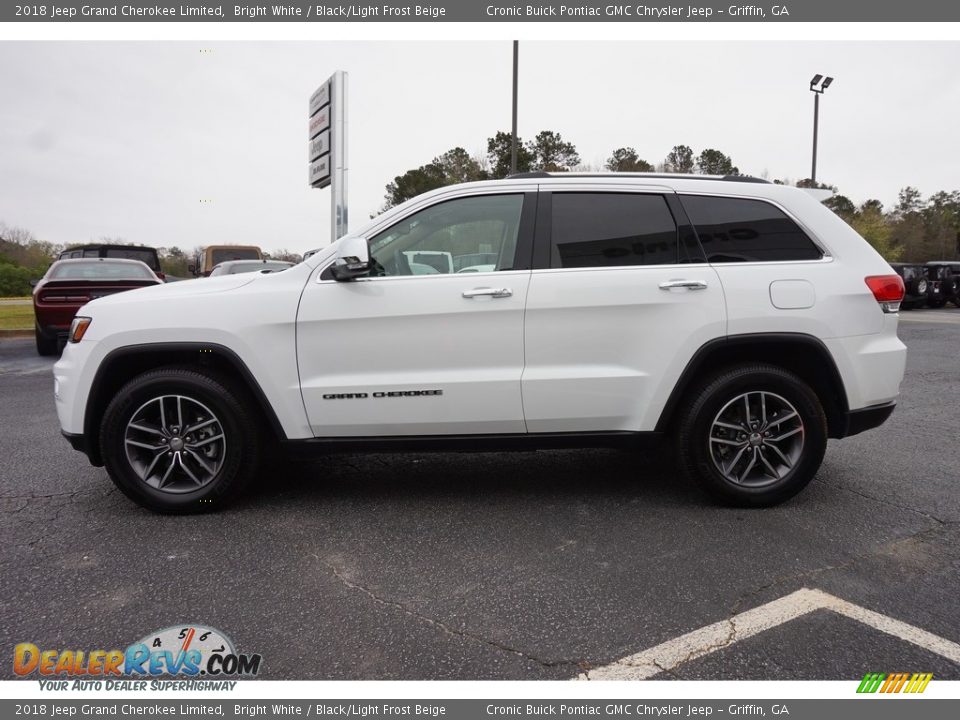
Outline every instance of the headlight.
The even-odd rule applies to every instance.
[[[90,317],[78,317],[73,318],[68,337],[70,342],[75,343],[80,342],[87,330],[92,320]]]

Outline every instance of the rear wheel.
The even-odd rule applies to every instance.
[[[56,337],[50,338],[43,334],[38,324],[35,328],[35,333],[36,347],[37,351],[40,356],[52,356],[57,354],[58,350],[58,343]]]
[[[261,454],[261,445],[255,416],[244,392],[222,377],[186,368],[172,367],[150,371],[131,380],[117,394],[106,410],[101,425],[101,449],[108,475],[123,493],[142,506],[158,512],[193,513],[217,509],[236,497],[255,475]]]
[[[757,507],[775,505],[797,494],[812,480],[822,461],[827,441],[826,417],[816,394],[795,374],[774,366],[757,364],[727,370],[705,381],[692,394],[690,403],[681,420],[677,439],[681,470],[716,498],[728,504]]]

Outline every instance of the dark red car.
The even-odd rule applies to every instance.
[[[72,321],[78,310],[87,302],[106,295],[147,286],[162,284],[162,280],[143,262],[135,260],[95,258],[59,260],[53,263],[33,290],[37,352],[44,356],[56,354],[66,339]]]

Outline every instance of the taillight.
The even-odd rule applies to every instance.
[[[869,276],[865,278],[865,282],[884,312],[889,313],[898,312],[905,292],[903,280],[898,274],[878,276]]]

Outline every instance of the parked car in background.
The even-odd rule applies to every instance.
[[[33,291],[33,303],[35,315],[35,332],[37,352],[43,356],[55,355],[66,341],[73,319],[80,307],[97,298],[141,287],[164,284],[155,272],[142,261],[125,259],[86,258],[59,260],[53,263],[42,278],[36,284]]]
[[[942,307],[948,303],[956,300],[957,294],[957,279],[948,265],[929,261],[926,265],[928,294],[926,303],[931,307]]]
[[[928,282],[926,268],[922,265],[902,263],[891,263],[891,268],[904,280],[905,292],[901,305],[902,309],[913,309],[921,307],[927,303],[930,283]]]
[[[278,272],[294,266],[294,263],[282,261],[268,260],[236,260],[221,263],[215,266],[210,273],[210,277],[255,272]]]
[[[161,280],[165,280],[165,276],[162,270],[157,250],[153,247],[138,245],[94,244],[88,244],[70,247],[59,254],[58,259],[104,258],[136,260],[145,263]]]
[[[224,262],[238,260],[263,260],[262,250],[257,246],[227,245],[212,245],[201,249],[195,256],[194,263],[190,267],[190,271],[196,276],[209,276],[216,265]]]
[[[943,307],[947,302],[951,302],[960,307],[960,262],[942,261],[930,261],[926,263],[927,275],[929,281],[931,297],[927,303],[932,307]]]

